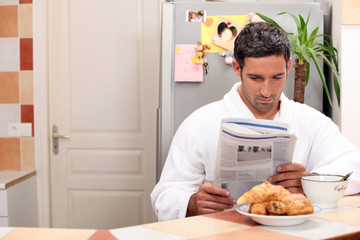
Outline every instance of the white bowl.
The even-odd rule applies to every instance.
[[[349,178],[345,181],[340,181],[343,176],[339,175],[325,174],[320,174],[316,175],[307,175],[302,177],[301,181],[304,192],[306,196],[312,203],[317,205],[323,208],[333,208],[337,207],[337,203],[344,195],[348,184]]]

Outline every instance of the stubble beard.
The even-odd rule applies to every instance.
[[[256,95],[253,100],[247,93],[246,88],[243,87],[242,91],[245,97],[250,104],[257,110],[261,112],[268,112],[274,108],[277,104],[279,101],[279,97],[273,96],[273,95],[267,98],[269,98],[272,98],[270,99],[274,100],[269,103],[262,103],[256,100],[262,98],[266,98],[266,97],[265,97],[261,95]]]
[[[255,100],[253,104],[254,107],[259,111],[264,112],[268,112],[272,110],[276,105],[278,103],[278,99],[273,98],[275,97],[270,97],[274,100],[270,103],[261,103]],[[263,96],[257,96],[256,99],[260,97],[261,98],[263,98]]]

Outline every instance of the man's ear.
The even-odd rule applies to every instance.
[[[241,69],[238,62],[235,60],[233,60],[232,63],[233,69],[236,75],[240,77],[241,77]]]
[[[290,57],[287,65],[287,75],[289,73],[291,66],[292,59]]]

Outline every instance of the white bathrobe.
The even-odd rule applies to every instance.
[[[214,180],[214,169],[221,122],[222,118],[243,118],[256,119],[252,113],[243,102],[237,91],[239,82],[225,95],[222,100],[206,105],[195,111],[181,124],[174,137],[162,173],[160,180],[154,189],[151,195],[152,204],[159,221],[181,218],[185,217],[189,200],[192,194],[197,192],[202,183]],[[281,103],[280,110],[273,120],[288,123],[291,127],[290,132],[298,136],[293,158],[293,162],[304,164],[307,172],[334,174],[344,174],[353,171],[346,193],[351,194],[360,192],[360,151],[345,138],[341,134],[337,125],[333,123],[331,119],[318,111],[304,104],[294,102],[282,94],[280,99]]]

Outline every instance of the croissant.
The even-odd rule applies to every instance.
[[[282,202],[287,206],[286,210],[286,214],[289,215],[295,215],[310,214],[314,212],[314,208],[312,204],[309,199],[304,196],[303,194],[298,193],[296,194],[291,194],[281,199]]]
[[[271,185],[270,188],[270,192],[268,196],[268,201],[279,201],[284,197],[291,194],[291,193],[282,186],[280,185]]]
[[[271,215],[286,215],[287,213],[287,206],[284,202],[280,201],[269,201],[267,207],[267,212]]]
[[[269,195],[270,195],[270,189],[272,185],[267,181],[266,181],[262,183],[262,184],[254,186],[252,189],[245,193],[237,200],[237,204],[239,205],[243,204],[256,203],[263,202],[267,200]]]
[[[308,214],[313,213],[314,209],[312,204],[309,199],[302,194],[293,194],[280,185],[273,185],[267,181],[259,185],[254,186],[252,189],[245,193],[237,200],[237,204],[250,204],[249,211],[250,213],[264,215],[297,215]]]
[[[268,214],[268,210],[267,210],[269,203],[270,202],[263,202],[259,203],[254,203],[250,204],[249,211],[249,212],[253,214],[266,215]]]

